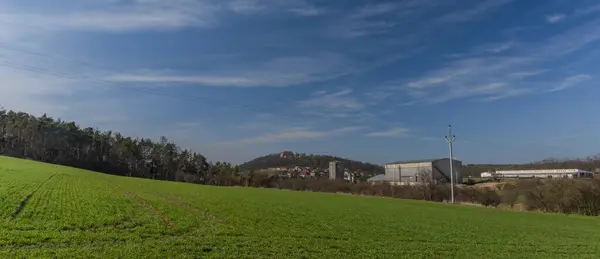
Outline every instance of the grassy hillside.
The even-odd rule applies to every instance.
[[[0,258],[24,257],[137,258],[196,258],[201,257],[224,258],[435,258],[598,258],[600,250],[595,241],[600,239],[600,220],[592,217],[558,215],[505,211],[468,206],[459,206],[371,197],[232,187],[217,187],[114,176],[12,158],[0,157],[0,246]]]

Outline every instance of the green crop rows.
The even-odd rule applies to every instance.
[[[600,219],[591,217],[514,212],[468,206],[450,205],[382,198],[264,189],[207,186],[119,177],[70,168],[4,157],[0,157],[0,258],[220,258],[600,258]]]

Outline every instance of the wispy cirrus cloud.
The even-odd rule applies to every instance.
[[[546,19],[547,22],[553,24],[553,23],[557,23],[564,20],[566,17],[566,15],[564,14],[552,14],[547,16]]]
[[[347,134],[365,129],[365,126],[347,126],[349,127],[344,127],[327,130],[319,130],[311,128],[300,127],[296,128],[281,129],[271,133],[252,137],[229,141],[216,143],[214,145],[218,146],[241,145],[267,144],[314,140],[333,137],[339,137]]]
[[[521,71],[508,74],[508,77],[512,78],[521,79],[528,77],[531,77],[542,74],[550,70],[546,69],[536,69],[538,70],[525,71]]]
[[[528,58],[510,57],[486,57],[482,58],[473,58],[452,62],[446,66],[428,73],[414,81],[405,82],[404,87],[397,87],[414,99],[409,104],[421,103],[423,102],[433,104],[461,98],[469,98],[471,97],[500,99],[514,95],[516,87],[513,84],[506,82],[505,75],[513,71],[517,67],[521,67],[532,61]],[[507,95],[507,93],[512,91],[513,95]],[[400,81],[398,85],[403,85]]]
[[[559,56],[566,55],[579,50],[599,40],[600,40],[600,19],[594,19],[576,26],[564,32],[551,37],[541,43],[537,43],[537,48],[534,46],[530,46],[530,50],[534,55],[539,56],[557,57]]]
[[[106,77],[106,80],[110,81],[119,82],[153,84],[194,84],[214,86],[234,86],[238,87],[253,86],[259,84],[259,81],[241,77],[222,77],[206,75],[208,76],[194,76],[172,75],[146,74],[148,75],[136,74],[117,74]]]
[[[196,85],[219,87],[286,87],[326,81],[353,74],[358,74],[375,69],[385,64],[409,57],[415,53],[404,54],[384,57],[367,62],[356,59],[351,56],[333,52],[318,52],[310,55],[295,55],[270,57],[263,60],[247,60],[242,57],[225,63],[216,63],[212,65],[216,68],[209,68],[204,71],[195,73],[184,73],[168,70],[155,70],[145,69],[137,71],[121,72],[111,71],[115,74],[104,75],[102,80],[118,83],[124,83],[143,84],[153,86]]]
[[[409,0],[407,1],[399,1],[381,2],[363,5],[350,11],[330,26],[329,33],[332,35],[343,38],[358,38],[369,35],[380,34],[384,34],[396,27],[400,22],[411,17],[415,17],[424,12],[437,5],[440,1],[425,1]]]
[[[408,128],[400,127],[397,127],[382,131],[378,131],[372,132],[365,134],[365,136],[370,137],[405,137],[410,135],[410,131]]]
[[[341,90],[328,92],[326,91],[318,91],[314,92],[305,99],[299,100],[296,104],[296,109],[299,113],[307,118],[311,118],[315,119],[320,123],[336,121],[340,122],[365,123],[374,117],[375,115],[369,111],[370,106],[372,103],[367,102],[360,93],[354,93],[354,91],[350,89],[345,89]]]
[[[551,71],[546,65],[550,62],[562,62],[573,54],[594,45],[600,41],[600,19],[595,19],[569,29],[556,35],[541,39],[535,42],[521,42],[517,45],[512,41],[485,44],[474,47],[471,51],[464,54],[453,56],[453,60],[435,69],[430,70],[418,77],[394,80],[384,83],[388,90],[386,98],[392,98],[389,93],[394,91],[402,93],[410,100],[406,104],[426,103],[431,104],[440,103],[452,100],[468,98],[475,101],[491,101],[528,94],[535,94],[565,90],[589,80],[590,72],[574,71],[576,76],[555,74],[547,76],[546,72]],[[554,78],[561,76],[567,78],[561,82]]]
[[[326,8],[318,6],[307,1],[299,0],[234,0],[229,3],[230,8],[235,12],[242,14],[255,14],[270,11],[278,11],[282,10],[303,16],[315,16],[323,14],[326,12]]]
[[[312,95],[310,99],[299,101],[298,103],[301,107],[306,108],[321,108],[329,110],[356,111],[365,108],[365,105],[356,100],[357,99],[351,96],[353,91],[349,89],[343,90],[331,93],[317,92]]]
[[[497,42],[486,44],[481,45],[474,48],[468,52],[464,53],[454,53],[445,56],[451,58],[456,58],[476,56],[482,55],[497,54],[503,54],[508,51],[515,48],[519,45],[515,40],[512,40],[504,42]]]
[[[451,62],[446,66],[432,71],[415,80],[404,83],[404,87],[396,87],[414,99],[406,104],[416,104],[420,103],[431,104],[440,103],[456,99],[468,98],[480,101],[492,101],[540,91],[536,85],[525,84],[520,80],[543,72],[539,71],[523,71],[536,63],[535,59],[524,57],[507,57],[485,56],[487,57],[472,58]]]
[[[492,53],[500,53],[515,47],[516,43],[513,41],[508,41],[510,42],[499,43],[501,44],[496,44],[485,49],[483,50]]]
[[[263,62],[249,61],[243,65],[231,64],[211,73],[191,75],[185,75],[161,71],[143,72],[109,75],[106,80],[117,82],[154,84],[194,84],[219,87],[282,87],[328,80],[355,72],[360,70],[359,65],[343,55],[335,53],[322,53],[309,56],[297,56],[277,57]]]
[[[369,4],[357,9],[349,15],[350,18],[355,19],[362,19],[389,13],[399,9],[400,7],[399,3],[389,2],[383,2],[381,3],[373,4]]]
[[[218,12],[222,10],[221,7],[207,1],[194,1],[184,0],[162,1],[106,1],[90,2],[72,1],[68,0],[59,5],[33,9],[18,4],[2,5],[5,11],[0,13],[0,21],[39,28],[52,31],[63,31],[67,30],[110,31],[120,32],[137,30],[160,29],[172,29],[186,27],[207,27],[215,24]],[[70,8],[65,8],[71,3]]]
[[[436,19],[436,22],[441,23],[453,23],[466,22],[474,20],[479,18],[494,9],[514,1],[515,0],[483,0],[485,1],[480,1],[475,5],[469,8],[453,12],[448,13]]]
[[[577,74],[579,75],[570,76],[564,79],[562,83],[562,84],[559,85],[547,91],[552,92],[553,92],[562,90],[573,87],[584,82],[589,80],[592,79],[592,76],[587,74]]]
[[[222,1],[200,0],[182,0],[160,1],[155,0],[109,1],[89,1],[61,0],[59,4],[46,6],[42,8],[31,8],[28,4],[16,2],[1,3],[0,22],[52,31],[87,31],[124,32],[144,30],[171,30],[189,27],[214,27],[219,24],[225,11],[232,11],[239,14],[254,14],[269,10],[276,12],[284,11],[303,16],[313,16],[323,14],[325,10],[307,1],[295,0],[283,0],[279,1],[267,0],[226,0]]]

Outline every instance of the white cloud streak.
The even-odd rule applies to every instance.
[[[564,14],[554,14],[546,17],[546,21],[551,24],[557,23],[565,19],[566,17],[566,15]]]
[[[412,0],[408,0],[406,1],[378,2],[379,3],[368,4],[355,9],[349,14],[348,18],[355,20],[360,20],[379,16],[383,15],[392,14],[398,17],[403,17],[411,14],[415,14],[425,10],[430,7],[434,6],[439,2],[434,0],[430,1]]]
[[[494,9],[514,1],[515,0],[482,0],[484,1],[479,1],[476,5],[470,8],[450,13],[440,17],[436,21],[440,23],[455,23],[466,22],[475,20],[479,18],[484,14],[489,12]]]
[[[549,90],[549,92],[553,92],[562,90],[570,88],[580,84],[588,80],[592,79],[592,76],[587,74],[577,74],[579,75],[570,76],[564,79],[563,83],[556,87]]]
[[[354,97],[350,96],[352,90],[347,89],[340,91],[336,92],[327,94],[328,93],[317,93],[309,99],[301,101],[298,103],[301,107],[306,108],[323,108],[329,111],[333,110],[348,111],[354,111],[364,109],[365,105],[357,101]]]
[[[216,143],[217,146],[242,145],[249,145],[273,143],[278,143],[302,141],[313,140],[333,137],[337,137],[364,129],[366,127],[360,126],[351,126],[329,130],[316,130],[308,128],[293,128],[281,130],[268,134],[238,140]]]
[[[406,87],[398,89],[404,90],[407,94],[416,99],[411,103],[440,103],[454,99],[472,97],[500,99],[511,96],[518,92],[512,84],[505,82],[504,75],[512,72],[515,68],[523,66],[531,61],[530,59],[514,57],[486,57],[484,58],[474,58],[456,61],[451,63],[444,67],[431,72],[414,81],[406,83]],[[507,95],[508,91],[514,94]],[[402,83],[398,81],[397,85]]]
[[[555,57],[565,55],[579,50],[599,40],[600,40],[600,19],[595,19],[577,26],[575,26],[571,29],[563,33],[553,36],[542,43],[532,44],[530,51],[533,55]]]
[[[452,61],[438,68],[432,70],[418,77],[410,79],[400,79],[386,83],[389,91],[400,91],[411,100],[406,105],[423,104],[435,104],[457,99],[469,98],[474,101],[493,101],[528,94],[538,94],[555,91],[565,90],[591,79],[590,72],[583,73],[579,71],[577,76],[568,76],[558,87],[552,78],[538,76],[550,71],[544,66],[550,62],[560,60],[577,51],[582,51],[600,40],[600,19],[595,19],[538,42],[524,42],[517,45],[497,43],[485,44],[475,48],[468,54],[458,55],[464,59]],[[497,50],[507,51],[505,46],[510,46],[510,55],[504,54],[498,55],[497,51],[489,51],[491,46],[498,46]]]
[[[213,27],[219,24],[219,19],[225,11],[231,11],[241,14],[255,14],[266,10],[279,11],[285,11],[302,16],[314,16],[322,14],[326,11],[305,1],[287,0],[234,0],[230,1],[192,0],[172,0],[168,1],[160,0],[104,1],[87,1],[63,0],[60,4],[47,6],[47,8],[35,8],[19,3],[0,3],[0,22],[7,23],[51,31],[87,31],[124,32],[144,30],[171,30],[189,27]]]
[[[104,79],[117,82],[156,84],[195,84],[207,86],[224,87],[282,87],[329,80],[345,75],[359,71],[359,67],[344,56],[336,53],[322,53],[311,56],[299,56],[279,57],[263,62],[252,63],[248,61],[244,67],[233,64],[229,67],[225,68],[213,73],[208,73],[205,75],[181,75],[165,73],[160,71],[110,75]]]
[[[512,82],[508,82],[504,75],[511,73],[514,69],[528,65],[531,60],[524,58],[488,57],[486,58],[478,58],[463,60],[451,63],[446,67],[436,70],[417,81],[408,83],[405,91],[411,96],[417,99],[412,103],[427,103],[432,104],[444,102],[455,99],[474,97],[486,100],[497,100],[530,92],[527,88],[521,85],[516,85]]]
[[[296,102],[295,109],[298,112],[310,121],[321,122],[327,121],[328,122],[366,124],[376,117],[376,114],[369,111],[369,108],[376,104],[362,93],[356,93],[349,89],[339,90],[340,91],[328,92],[318,91],[313,93],[307,98]]]
[[[124,74],[119,74],[115,75],[107,76],[106,80],[111,81],[129,83],[170,84],[196,84],[214,86],[229,86],[244,87],[257,85],[259,82],[248,78],[226,77],[204,76],[174,76],[164,75],[166,76],[158,75]]]
[[[369,4],[356,8],[336,22],[331,25],[329,31],[331,35],[343,38],[358,38],[370,35],[379,34],[384,34],[398,25],[404,19],[410,17],[414,17],[428,10],[428,8],[436,5],[439,1],[432,0],[432,1],[409,0],[405,1],[381,2]]]
[[[372,132],[370,133],[365,134],[365,136],[370,137],[404,137],[409,136],[409,134],[410,130],[406,128],[400,127],[397,127],[383,131]]]
[[[512,41],[504,43],[494,46],[493,46],[487,49],[488,52],[495,53],[499,53],[510,49],[514,47],[515,43]]]
[[[508,74],[508,77],[512,78],[521,79],[525,78],[530,77],[536,76],[544,73],[550,70],[546,69],[539,69],[537,70],[516,72]]]
[[[216,13],[222,9],[217,5],[211,4],[206,1],[175,0],[169,1],[142,1],[138,0],[125,4],[112,3],[108,1],[94,2],[79,2],[67,9],[68,3],[61,5],[62,9],[24,9],[18,6],[5,6],[5,12],[0,12],[0,21],[24,25],[54,31],[74,30],[81,31],[108,31],[117,32],[154,29],[175,29],[185,27],[205,27],[214,25],[216,21]]]
[[[281,10],[302,16],[317,16],[326,13],[326,9],[322,8],[303,0],[235,0],[228,4],[234,12],[247,15],[252,15],[269,11],[277,11]]]

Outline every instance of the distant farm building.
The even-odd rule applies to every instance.
[[[380,175],[367,179],[367,181],[372,183],[381,182],[388,182],[397,185],[410,185],[419,183],[425,180],[432,179],[438,182],[445,183],[451,183],[450,170],[450,158],[442,158],[440,159],[434,159],[410,161],[401,161],[390,163],[385,165],[385,175]],[[462,162],[457,160],[453,160],[454,182],[455,184],[462,183]]]
[[[284,151],[280,153],[280,158],[287,158],[295,156],[293,155],[295,154],[291,151]]]
[[[510,170],[496,171],[496,176],[503,178],[590,178],[594,177],[594,173],[578,169],[543,169],[541,170]]]
[[[489,178],[493,177],[492,173],[488,172],[484,172],[480,174],[480,177],[483,178]]]

